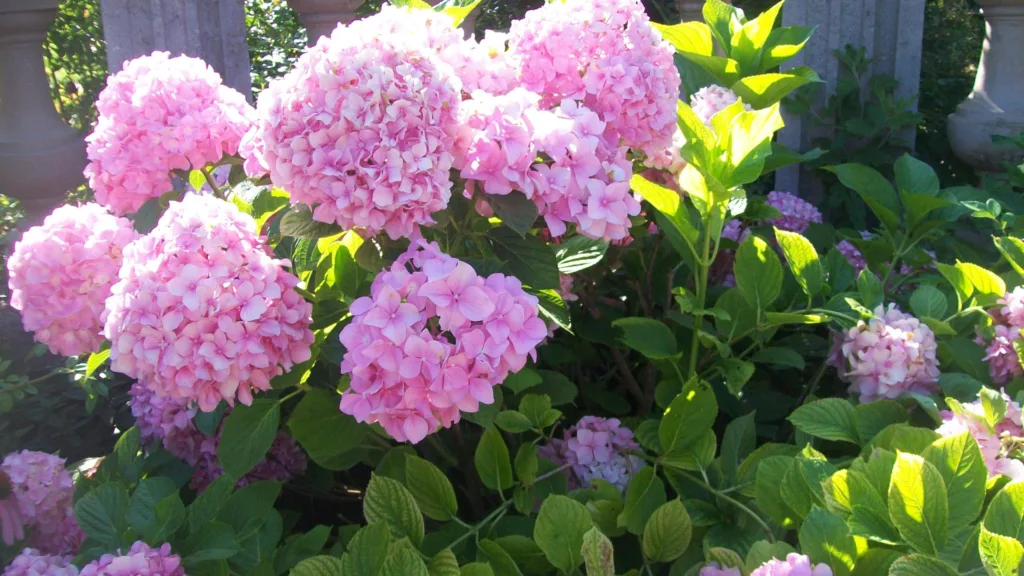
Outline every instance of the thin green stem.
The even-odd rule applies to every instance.
[[[205,167],[199,169],[205,178],[207,182],[213,191],[215,196],[223,200],[226,199],[225,195],[217,184],[210,171]]]
[[[555,469],[536,477],[536,478],[532,484],[536,485],[535,484],[548,478],[558,474],[570,468],[573,464],[565,464]]]
[[[299,386],[292,392],[282,397],[278,400],[278,404],[282,404],[293,397],[304,392],[305,392],[305,387]]]
[[[905,234],[899,246],[895,251],[889,269],[886,274],[881,283],[884,292],[890,278],[896,269],[901,259],[909,248],[906,247],[907,236]]]
[[[497,519],[501,517],[506,509],[512,504],[513,500],[505,500],[498,508],[493,511],[486,517],[482,521],[471,527],[469,531],[458,538],[447,547],[454,549],[457,545],[471,537],[475,537],[480,531]]]
[[[696,477],[684,470],[673,466],[677,473],[687,478],[697,484],[702,484],[702,487],[715,496],[731,504],[748,515],[761,526],[770,542],[775,542],[775,537],[771,529],[765,521],[757,514],[747,506],[729,496],[724,492],[716,489],[710,485],[705,476],[705,480]]]
[[[688,374],[692,378],[696,373],[699,349],[699,339],[698,334],[703,324],[705,302],[710,262],[711,235],[710,230],[706,229],[704,235],[704,239],[702,251],[702,257],[697,260],[697,285],[695,318],[690,353]]]
[[[834,311],[830,310],[818,309],[814,309],[810,312],[817,314],[839,318],[846,320],[850,322],[856,323],[860,322],[860,318],[854,318],[850,316]]]

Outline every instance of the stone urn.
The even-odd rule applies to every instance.
[[[978,170],[992,172],[1002,172],[1004,161],[1021,161],[1022,155],[1019,149],[996,145],[991,140],[993,135],[1016,136],[1024,131],[1024,17],[1024,0],[978,0],[986,23],[986,35],[973,91],[948,119],[948,136],[953,151],[961,159]]]
[[[20,200],[30,223],[37,223],[56,206],[62,203],[68,191],[75,188],[84,181],[82,171],[86,163],[85,146],[82,135],[65,123],[58,113],[52,99],[43,60],[43,45],[48,27],[55,19],[59,0],[0,0],[0,192]]]
[[[307,28],[308,44],[312,46],[322,36],[329,36],[339,23],[347,24],[356,19],[356,11],[363,4],[365,0],[287,0],[289,5],[297,12],[300,22]]]

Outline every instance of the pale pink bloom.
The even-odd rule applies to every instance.
[[[859,272],[867,267],[866,261],[859,249],[854,246],[849,240],[843,240],[837,244],[836,248],[848,261],[855,269],[858,273]]]
[[[696,114],[707,126],[711,127],[711,119],[718,113],[738,101],[738,97],[731,89],[716,85],[710,85],[699,90],[690,96],[690,106]],[[745,111],[753,111],[748,104],[744,104]]]
[[[795,553],[791,553],[786,556],[785,561],[773,558],[751,572],[750,576],[833,576],[833,572],[829,566],[823,563],[814,565],[808,556]]]
[[[1007,293],[998,301],[1002,308],[999,308],[1000,317],[1007,322],[1015,326],[1024,326],[1024,286],[1018,286],[1012,291]]]
[[[254,220],[232,204],[209,196],[189,194],[180,202],[172,202],[151,233],[127,247],[119,279],[106,303],[104,334],[111,342],[111,369],[136,378],[160,396],[183,399],[204,411],[212,411],[221,401],[251,403],[253,391],[270,389],[270,380],[310,358],[314,337],[309,327],[312,308],[294,289],[299,279],[282,269],[289,263],[272,258],[263,238],[256,235]]]
[[[142,541],[133,543],[128,553],[124,554],[120,551],[115,555],[107,554],[83,567],[80,576],[185,576],[184,570],[180,556],[171,553],[170,544],[165,543],[157,548],[152,548]]]
[[[771,206],[779,210],[783,215],[779,218],[769,220],[770,224],[782,230],[800,233],[805,232],[811,223],[822,223],[822,214],[815,206],[788,192],[773,191],[768,194],[766,205]]]
[[[537,298],[526,293],[517,279],[497,273],[483,279],[467,264],[442,253],[436,243],[413,241],[409,250],[374,279],[370,296],[356,299],[349,308],[354,318],[342,331],[340,338],[346,350],[340,369],[351,377],[350,387],[341,395],[340,410],[362,422],[379,423],[396,441],[416,443],[442,426],[447,427],[459,421],[461,412],[476,412],[482,404],[494,403],[493,389],[511,373],[521,369],[548,332],[540,317]]]
[[[842,347],[842,352],[848,367],[845,376],[851,380],[850,392],[859,396],[861,402],[870,402],[884,398],[898,399],[904,392],[932,393],[938,391],[937,383],[939,374],[935,336],[930,328],[911,315],[902,313],[893,303],[887,309],[881,306],[874,311],[875,317],[868,322],[862,321],[846,332]]]
[[[40,452],[24,450],[7,455],[0,464],[0,477],[6,477],[10,488],[9,494],[0,506],[0,511],[4,542],[9,539],[20,540],[25,534],[19,524],[30,529],[30,545],[48,554],[75,554],[83,536],[75,520],[72,507],[73,485],[70,473],[65,469],[64,460],[60,457]]]
[[[634,439],[633,432],[621,425],[619,419],[587,416],[565,431],[562,439],[554,438],[551,443],[540,448],[539,454],[558,465],[571,464],[568,474],[571,487],[589,487],[594,479],[604,480],[625,491],[632,476],[644,463],[629,452],[641,449]]]
[[[30,548],[25,548],[7,565],[1,576],[79,576],[78,568],[71,564],[73,557],[69,555],[53,555],[45,554],[36,549]]]
[[[681,149],[685,145],[686,140],[682,132],[677,126],[673,135],[671,143],[668,147],[656,148],[652,146],[644,150],[646,156],[644,160],[644,166],[668,172],[669,174],[676,175],[680,173],[686,164],[685,160],[681,157]],[[677,187],[676,184],[671,187]]]
[[[90,162],[84,171],[98,202],[118,214],[135,213],[148,199],[158,197],[172,189],[171,171],[197,169],[219,162],[224,156],[235,154],[243,136],[251,126],[254,112],[240,93],[222,84],[221,77],[202,60],[185,56],[172,57],[166,52],[155,52],[124,63],[124,69],[111,76],[96,102],[99,116],[95,129],[87,138],[87,154]]]
[[[1009,325],[997,324],[993,327],[995,336],[987,343],[984,361],[988,362],[990,375],[995,384],[1006,384],[1015,378],[1024,374],[1024,369],[1021,365],[1016,351],[1013,346],[1014,341],[1020,338],[1021,328],[1017,325]],[[975,341],[982,345],[986,344],[983,338],[979,335]]]
[[[124,248],[137,237],[129,220],[111,215],[98,204],[86,204],[81,206],[61,206],[46,218],[42,225],[29,229],[16,244],[8,261],[9,285],[11,292],[11,306],[20,311],[25,330],[33,332],[35,340],[47,345],[52,353],[69,356],[98,351],[102,341],[100,334],[104,303],[117,279]]]
[[[716,562],[712,562],[700,569],[699,576],[744,576],[739,568],[731,567],[727,568],[722,566]]]
[[[1024,437],[1021,406],[1003,392],[1002,396],[1007,405],[1006,417],[991,430],[984,419],[984,409],[980,399],[962,405],[965,413],[959,414],[948,411],[942,411],[943,423],[936,431],[943,436],[953,436],[968,432],[977,440],[991,479],[1003,474],[1013,481],[1024,480],[1024,462],[1007,457],[1003,448],[1003,436],[1019,438]]]
[[[564,302],[571,302],[579,300],[579,298],[574,292],[573,294],[574,282],[572,276],[565,274],[560,274],[559,281],[560,286],[558,292]]]
[[[17,500],[10,492],[9,487],[9,483],[5,475],[0,472],[0,479],[3,483],[1,491],[5,493],[4,498],[0,499],[0,538],[7,546],[11,546],[16,542],[25,538],[24,525],[24,521],[21,516]]]

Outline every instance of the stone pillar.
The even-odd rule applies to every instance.
[[[797,26],[818,27],[802,52],[784,64],[786,68],[806,65],[815,70],[826,84],[816,105],[822,105],[837,83],[841,66],[833,53],[848,44],[865,47],[869,58],[873,58],[872,73],[892,75],[899,83],[895,96],[899,98],[916,98],[919,91],[923,41],[925,0],[787,0],[783,10],[783,26]],[[799,116],[785,115],[786,126],[780,134],[779,141],[786,146],[801,151],[812,147],[813,138],[825,135],[818,130],[805,124]],[[814,178],[804,172],[805,182],[801,182],[801,168],[794,166],[779,170],[776,180],[777,189],[796,193],[807,192],[814,196]],[[911,147],[914,143],[914,131],[900,135]]]
[[[48,27],[56,17],[59,0],[0,0],[0,191],[21,201],[31,224],[37,223],[56,206],[62,203],[68,192],[84,181],[82,171],[86,162],[84,141],[81,135],[63,121],[54,106],[45,69],[42,48]]]
[[[998,146],[990,141],[993,134],[1015,136],[1024,131],[1024,7],[1024,0],[979,0],[986,23],[986,35],[973,91],[948,119],[948,134],[953,152],[968,164],[981,171],[1002,171],[1002,162],[1021,161],[1021,151],[1013,147]]]
[[[680,18],[681,22],[698,21],[704,21],[703,12],[704,0],[676,0],[675,2]]]
[[[157,51],[168,51],[174,56],[183,54],[203,59],[221,75],[225,84],[237,90],[251,99],[251,82],[244,7],[244,0],[100,0],[105,39],[107,44],[108,66],[112,71],[121,70],[124,61]]]
[[[308,44],[313,45],[322,36],[329,36],[339,23],[348,24],[356,19],[356,11],[363,4],[365,0],[287,0],[289,5],[297,12],[300,22],[307,28]]]

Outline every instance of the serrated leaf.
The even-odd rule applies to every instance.
[[[519,191],[512,191],[505,195],[485,194],[484,197],[502,223],[524,239],[539,215],[536,205]]]
[[[505,227],[500,227],[489,230],[486,236],[491,243],[495,254],[506,262],[512,274],[524,284],[538,290],[559,289],[559,272],[554,253],[545,243],[535,236],[520,237],[516,232]]]
[[[388,554],[388,550],[391,542],[391,530],[386,522],[376,522],[363,527],[353,536],[347,547],[347,551],[343,557],[344,570],[343,574],[357,576],[374,576],[378,574]]]
[[[674,358],[678,353],[678,347],[674,336],[670,329],[663,323],[653,319],[637,317],[628,317],[613,321],[612,325],[620,329],[623,335],[621,340],[627,346],[639,352],[649,359],[657,360]]]
[[[888,495],[890,517],[902,537],[913,547],[924,554],[937,556],[945,546],[948,535],[949,515],[946,487],[940,474],[936,468],[921,457],[911,454],[899,453],[892,474]]]
[[[766,311],[779,295],[781,291],[783,278],[781,264],[773,248],[761,238],[751,234],[740,246],[736,254],[736,259],[733,268],[737,287],[749,305],[759,310]]]
[[[282,236],[301,238],[320,238],[341,233],[341,228],[333,223],[326,223],[313,220],[313,213],[305,206],[297,205],[282,216],[280,223],[280,232]]]
[[[238,405],[225,420],[217,448],[218,460],[226,472],[239,479],[250,471],[266,454],[276,437],[280,416],[280,407],[276,399],[256,398],[250,406]]]
[[[953,533],[975,521],[981,512],[985,496],[985,489],[988,478],[987,470],[978,443],[967,431],[959,435],[941,438],[924,450],[922,457],[936,468],[940,474],[946,487],[949,513],[949,532]]]
[[[597,527],[593,527],[584,535],[582,553],[585,563],[587,576],[615,576],[613,544]]]
[[[812,563],[825,563],[831,566],[834,576],[846,576],[850,574],[857,560],[857,547],[854,539],[842,518],[823,509],[815,506],[807,516],[800,528],[799,539],[801,551],[811,558]]]
[[[432,463],[416,456],[408,455],[406,459],[406,485],[423,513],[430,518],[440,521],[446,521],[457,515],[458,505],[455,493],[451,483],[445,474]]]
[[[787,419],[798,429],[812,436],[835,441],[843,441],[858,444],[859,440],[855,420],[855,409],[847,400],[836,398],[828,398],[803,405],[796,409]]]
[[[655,510],[648,520],[644,529],[642,541],[642,548],[645,557],[656,562],[670,562],[681,556],[689,545],[692,532],[692,523],[685,507],[679,500],[675,499],[666,503]]]
[[[561,274],[574,274],[598,264],[604,256],[609,244],[603,240],[595,239],[580,235],[568,239],[555,247],[555,256],[558,263],[558,269]]]
[[[589,514],[583,505],[568,497],[559,495],[553,495],[546,498],[541,506],[533,532],[533,538],[551,564],[564,572],[569,573],[583,562],[582,551],[584,537],[593,524]]]
[[[394,540],[406,537],[415,545],[419,547],[424,535],[423,518],[412,494],[398,482],[390,478],[373,474],[367,488],[363,504],[363,512],[368,522],[385,522],[390,528]]]
[[[511,464],[508,449],[500,433],[493,427],[485,430],[476,450],[474,459],[477,471],[484,485],[492,490],[500,491],[510,488],[513,482]]]
[[[129,527],[126,517],[130,506],[128,494],[124,487],[116,484],[105,484],[90,491],[75,503],[75,516],[81,529],[93,540],[112,549],[131,542],[124,542],[124,537]]]
[[[696,441],[703,433],[711,428],[717,418],[718,406],[714,392],[707,382],[695,380],[687,384],[667,409],[658,429],[658,433],[663,453],[667,455],[681,452]]]
[[[369,429],[366,425],[356,422],[352,416],[343,413],[338,409],[339,397],[330,391],[314,388],[306,391],[302,399],[289,417],[288,426],[292,436],[316,463],[329,470],[345,470],[354,464],[351,452],[360,448]],[[325,434],[323,430],[330,430],[331,434]]]
[[[624,527],[632,533],[637,535],[641,535],[649,518],[658,507],[665,503],[666,495],[664,484],[652,467],[644,467],[634,474],[627,488],[623,510],[618,519],[618,525]]]

